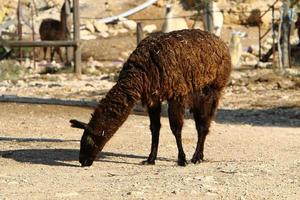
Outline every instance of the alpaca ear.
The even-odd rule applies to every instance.
[[[79,120],[72,119],[71,121],[70,119],[71,127],[75,128],[84,129],[86,129],[88,127],[86,123],[78,121]]]

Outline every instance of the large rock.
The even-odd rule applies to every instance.
[[[95,21],[94,24],[94,26],[97,32],[107,32],[109,28],[108,27],[105,23],[103,23]]]
[[[137,24],[136,22],[132,20],[126,20],[128,19],[124,20],[123,19],[122,23],[125,28],[129,30],[134,31],[136,30]]]
[[[157,29],[156,25],[154,24],[149,24],[151,25],[147,25],[143,27],[143,31],[144,31],[150,34],[151,33],[155,32]]]
[[[222,8],[228,8],[230,9],[225,9],[224,14],[224,22],[227,24],[238,24],[256,26],[260,24],[267,27],[269,26],[271,22],[272,16],[271,10],[267,13],[261,18],[260,16],[269,8],[268,3],[271,5],[274,1],[267,0],[266,2],[260,1],[248,0],[246,0],[242,2],[237,2],[231,1],[223,5]],[[281,5],[280,1],[278,4],[276,4],[275,8],[279,8]],[[274,17],[278,18],[278,15]]]
[[[88,21],[86,24],[86,29],[92,33],[96,32],[95,31],[95,28],[92,22]]]

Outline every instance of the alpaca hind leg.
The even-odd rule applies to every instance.
[[[56,51],[57,53],[58,56],[59,54],[60,61],[63,63],[64,62],[61,49],[60,47],[57,47]]]
[[[197,147],[193,156],[191,162],[195,164],[200,162],[203,161],[204,155],[203,153],[204,149],[204,145],[206,137],[209,132],[209,129],[212,119],[217,108],[219,97],[219,93],[213,93],[196,102],[194,102],[194,106],[192,110],[193,112],[195,122],[198,135]]]
[[[174,101],[169,101],[168,104],[168,109],[169,121],[172,132],[173,133],[175,137],[178,150],[178,160],[177,162],[179,166],[185,166],[187,163],[185,154],[183,149],[182,142],[181,133],[183,125],[184,118],[184,114],[185,108],[180,102]]]
[[[160,129],[161,125],[160,120],[161,108],[161,104],[160,102],[156,104],[154,105],[156,106],[149,107],[148,105],[148,112],[150,120],[150,127],[152,138],[151,151],[147,160],[143,161],[142,164],[155,164],[155,162],[157,155],[159,140]]]
[[[47,47],[43,47],[44,57],[43,59],[46,60],[47,54],[47,50],[48,48]]]
[[[55,52],[57,47],[52,48],[50,49],[51,55],[50,60],[52,63],[54,56]]]

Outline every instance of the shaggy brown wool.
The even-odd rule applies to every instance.
[[[181,132],[183,121],[184,110],[187,106],[193,112],[199,137],[196,150],[192,160],[193,163],[200,162],[203,158],[203,150],[204,142],[222,90],[225,86],[228,80],[231,69],[231,64],[229,52],[227,46],[217,37],[207,32],[199,30],[182,30],[165,34],[161,33],[153,34],[141,41],[135,51],[131,54],[120,73],[119,79],[116,84],[100,102],[94,112],[90,121],[85,127],[85,132],[81,141],[81,162],[84,166],[92,163],[98,153],[127,118],[131,110],[137,101],[141,100],[143,104],[148,107],[152,137],[151,153],[145,163],[153,165],[156,158],[158,143],[160,124],[160,116],[161,102],[167,100],[169,105],[169,118],[172,131],[175,135],[178,148],[178,165],[185,165],[186,161],[181,142]],[[74,122],[73,126],[78,127]]]

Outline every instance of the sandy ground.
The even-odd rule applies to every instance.
[[[131,115],[98,157],[97,161],[89,168],[80,168],[78,160],[79,142],[82,132],[69,128],[68,119],[76,118],[87,122],[92,109],[72,107],[0,103],[0,199],[101,199],[270,199],[299,199],[300,193],[300,118],[292,115],[291,110],[287,110],[287,117],[296,117],[295,124],[283,123],[273,123],[269,120],[274,114],[266,111],[246,112],[240,114],[238,110],[228,110],[221,108],[206,143],[205,155],[206,161],[198,165],[190,164],[186,167],[180,167],[176,165],[177,151],[175,140],[170,131],[167,118],[162,117],[162,131],[158,159],[155,166],[144,166],[139,163],[145,159],[149,152],[150,144],[150,132],[148,128],[148,117],[141,115]],[[193,120],[186,118],[183,131],[184,146],[188,159],[192,156],[196,140],[196,133]]]
[[[274,75],[270,69],[252,69],[233,71],[231,80],[224,94],[216,120],[212,125],[211,132],[207,139],[205,151],[205,162],[197,165],[190,164],[186,167],[176,166],[177,150],[175,139],[169,128],[167,116],[163,117],[158,159],[155,166],[144,166],[140,164],[149,154],[151,141],[148,116],[132,114],[104,149],[91,168],[81,168],[78,161],[79,143],[82,131],[69,128],[69,121],[72,117],[87,122],[93,109],[73,107],[0,103],[0,200],[37,199],[179,199],[237,199],[242,200],[255,199],[299,199],[300,195],[300,79]],[[99,76],[85,75],[79,78],[69,74],[33,75],[17,80],[0,82],[0,94],[45,98],[76,99],[93,100],[101,98],[114,83],[115,72],[101,72]],[[122,52],[129,52],[136,47],[135,35],[131,34],[107,39],[87,41],[82,45],[83,61],[92,56],[95,60],[109,62],[113,69],[118,71]],[[196,132],[193,121],[187,115],[183,131],[184,148],[189,160],[192,156],[196,143]],[[236,29],[248,32],[247,40],[243,40],[244,47],[257,43],[257,31],[255,27],[250,28],[225,26],[222,37],[228,43],[231,31]],[[131,19],[152,18],[154,10],[149,9],[141,14],[133,15]],[[93,3],[81,3],[81,9],[86,10],[97,5]],[[99,12],[83,12],[83,17],[98,16]],[[162,21],[143,21],[143,25],[154,23],[160,28]],[[155,17],[161,17],[164,9],[162,7]],[[137,1],[132,7],[142,1]]]

